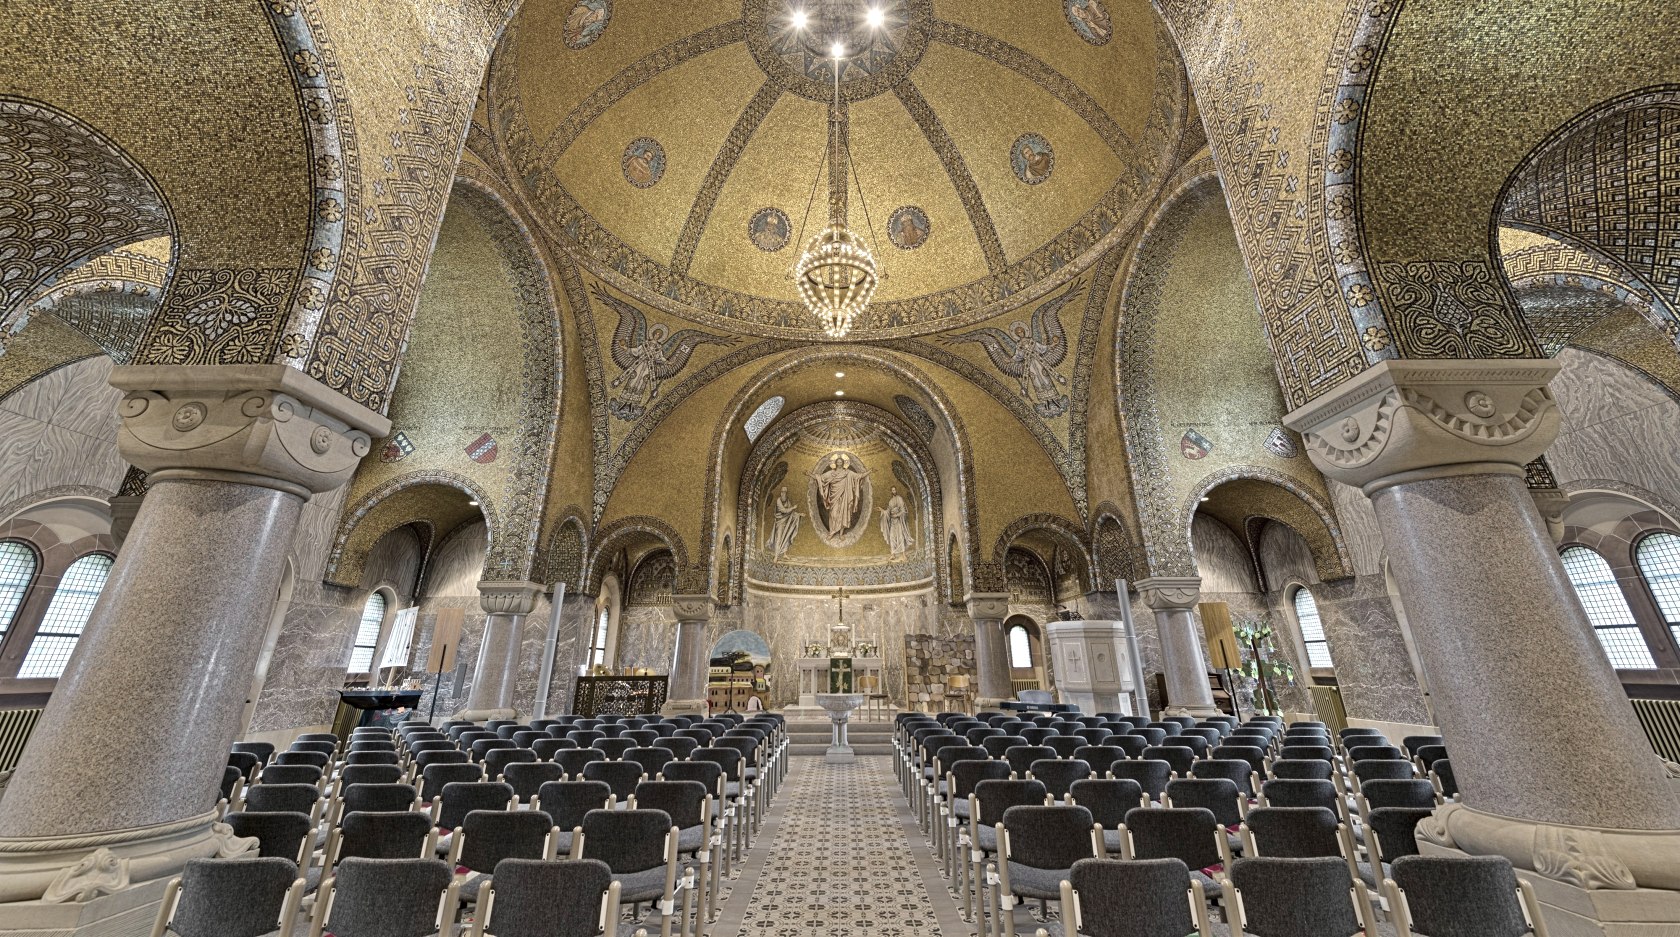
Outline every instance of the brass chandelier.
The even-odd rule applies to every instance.
[[[840,72],[847,53],[844,43],[837,38],[830,47],[834,76],[834,94],[830,109],[826,160],[830,177],[829,223],[807,242],[792,272],[802,300],[828,337],[838,339],[846,337],[869,304],[883,276],[872,250],[862,236],[849,227],[847,199],[850,157],[847,141],[847,114],[840,97]],[[821,167],[821,161],[801,228],[801,238],[817,193]],[[879,28],[882,16],[877,8],[869,10],[866,21],[871,29]],[[792,21],[796,30],[805,30],[807,18],[796,10]],[[858,196],[868,223],[868,209],[859,183]]]

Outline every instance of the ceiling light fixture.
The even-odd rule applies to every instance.
[[[845,394],[844,390],[836,390],[835,396],[843,397]]]
[[[834,373],[837,379],[845,377],[845,372],[839,371]]]
[[[806,28],[808,21],[808,14],[802,9],[795,9],[791,15],[791,24],[794,29],[799,30]]]
[[[866,14],[866,22],[872,28],[879,28],[884,25],[885,17],[883,10],[879,7],[871,7]]]
[[[835,37],[830,47],[834,77],[834,95],[830,110],[825,154],[830,182],[828,225],[810,239],[791,271],[804,304],[830,339],[845,338],[870,302],[882,277],[875,256],[864,238],[848,226],[848,183],[857,173],[847,173],[851,162],[847,129],[848,113],[841,103],[840,78],[846,55],[846,43]],[[799,235],[802,240],[822,175],[816,173]],[[867,205],[859,183],[858,198],[873,235]]]
[[[469,499],[467,503],[470,506],[479,506],[479,501],[475,500]]]

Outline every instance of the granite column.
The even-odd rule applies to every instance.
[[[1290,416],[1287,424],[1302,431],[1313,460],[1329,476],[1361,487],[1374,502],[1394,576],[1420,656],[1430,678],[1434,708],[1464,797],[1418,828],[1421,840],[1478,854],[1501,854],[1549,879],[1590,889],[1680,888],[1680,797],[1646,738],[1563,570],[1545,521],[1525,486],[1523,469],[1556,435],[1560,416],[1546,385],[1559,366],[1548,360],[1451,361],[1386,361]]]
[[[1166,693],[1165,713],[1175,715],[1210,716],[1220,713],[1214,702],[1195,611],[1200,595],[1201,580],[1197,577],[1154,577],[1140,581],[1135,585],[1144,601],[1154,612],[1161,651]]]
[[[670,714],[703,714],[707,712],[706,690],[709,661],[709,649],[706,644],[706,629],[712,610],[711,596],[702,594],[673,596],[673,610],[677,617],[677,632],[669,680],[667,702],[663,712]]]
[[[537,598],[546,591],[543,585],[530,582],[485,582],[478,583],[482,607],[487,613],[472,684],[464,709],[455,717],[472,720],[511,719],[516,717],[515,698],[520,668],[524,618],[533,610]]]
[[[215,821],[213,810],[228,750],[241,728],[240,717],[302,506],[308,496],[340,486],[390,423],[295,370],[278,364],[192,367],[134,366],[114,368],[110,381],[124,392],[119,448],[124,458],[149,474],[148,489],[108,581],[8,790],[0,817],[0,900],[82,901],[171,873],[192,857],[244,852],[249,844]]]
[[[975,654],[977,674],[976,703],[979,709],[996,708],[1001,703],[1015,698],[1012,682],[1008,645],[1003,625],[1008,613],[1008,593],[971,593],[966,598],[966,604],[975,628]]]

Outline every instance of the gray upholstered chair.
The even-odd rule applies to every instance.
[[[1072,759],[1053,758],[1034,761],[1029,767],[1028,777],[1039,781],[1044,784],[1048,795],[1059,801],[1064,799],[1068,796],[1071,785],[1077,781],[1088,779],[1093,776],[1092,767],[1086,762]]]
[[[267,764],[275,751],[275,745],[265,742],[237,742],[230,747],[233,752],[249,753],[255,755],[261,764]]]
[[[1376,934],[1376,920],[1366,887],[1351,878],[1346,866],[1334,858],[1245,858],[1235,861],[1228,872],[1232,899],[1227,903],[1234,933],[1246,933],[1261,937],[1351,937]]]
[[[958,894],[963,897],[965,920],[973,920],[973,883],[970,879],[971,865],[962,847],[966,841],[969,827],[971,796],[977,784],[986,780],[1008,780],[1011,774],[1007,764],[1001,761],[971,759],[953,763],[947,777],[947,801],[942,805],[940,834],[945,840],[943,852],[947,877],[957,885]]]
[[[314,844],[314,822],[309,814],[295,811],[277,811],[273,812],[236,812],[228,814],[224,820],[238,837],[255,837],[259,843],[258,856],[264,858],[282,858],[294,863],[294,871],[307,868],[309,857]]]
[[[487,931],[497,937],[616,937],[616,914],[620,898],[620,888],[607,864],[594,860],[538,861],[508,858],[497,864],[492,874],[480,887],[478,910],[468,937],[484,937]]]
[[[618,761],[595,761],[584,765],[581,774],[581,779],[605,782],[611,788],[614,796],[620,801],[628,801],[635,791],[638,784],[647,779],[640,764],[636,762]]]
[[[1269,768],[1270,778],[1280,780],[1331,780],[1334,772],[1333,765],[1321,759],[1280,759],[1272,762]]]
[[[1233,854],[1242,850],[1241,839],[1229,831],[1241,824],[1246,810],[1246,799],[1242,798],[1235,783],[1226,778],[1189,778],[1169,781],[1163,803],[1168,807],[1181,808],[1203,808],[1213,813],[1217,822],[1227,830],[1227,842]]]
[[[1094,777],[1106,777],[1112,763],[1126,759],[1129,753],[1123,748],[1113,744],[1091,745],[1087,744],[1074,749],[1072,757],[1085,762],[1090,765]]]
[[[486,777],[493,780],[501,779],[507,767],[515,763],[526,763],[540,761],[533,750],[515,748],[488,750],[484,759]]]
[[[548,738],[546,739],[539,739],[532,743],[532,751],[543,761],[553,761],[558,751],[573,750],[578,747],[576,743],[567,738]]]
[[[1539,937],[1547,937],[1547,931],[1531,886],[1516,876],[1509,861],[1502,857],[1439,857],[1407,856],[1394,859],[1390,877],[1385,883],[1399,937],[1518,937],[1532,932]]]
[[[453,830],[460,826],[470,812],[477,810],[490,810],[497,811],[513,809],[516,804],[512,787],[502,782],[479,781],[475,782],[458,782],[445,785],[440,795],[432,805],[433,823],[443,832],[440,837],[439,851],[447,850]]]
[[[343,763],[350,766],[367,765],[380,765],[397,766],[402,762],[399,753],[394,750],[363,750],[361,751],[352,751],[346,754]]]
[[[457,884],[462,901],[476,901],[483,876],[493,872],[497,863],[505,859],[528,859],[544,861],[555,859],[558,829],[547,814],[541,811],[495,810],[474,810],[467,814],[452,836],[449,862],[458,872],[464,868],[469,874]]]
[[[718,891],[720,866],[715,853],[721,848],[721,838],[715,835],[714,799],[703,783],[698,781],[682,780],[678,781],[646,781],[637,786],[632,808],[664,811],[671,819],[672,825],[678,828],[678,858],[691,857],[695,864],[695,880],[700,892],[695,912],[697,921],[709,921]]]
[[[1009,808],[1017,806],[1043,806],[1049,796],[1042,782],[1017,778],[999,780],[984,780],[977,782],[969,796],[968,838],[970,870],[969,880],[973,885],[973,897],[977,910],[982,898],[981,885],[986,882],[983,865],[997,852],[996,828]]]
[[[1326,780],[1290,780],[1274,779],[1263,783],[1260,793],[1261,805],[1276,807],[1321,807],[1336,811],[1341,798],[1333,782]]]
[[[1258,776],[1253,770],[1249,762],[1242,759],[1208,758],[1196,761],[1192,766],[1190,777],[1198,779],[1223,779],[1232,782],[1240,793],[1246,798],[1257,792]]]
[[[538,795],[541,787],[548,782],[564,780],[564,772],[561,766],[547,761],[509,763],[503,770],[501,779],[513,788],[516,796],[523,802],[529,802]]]
[[[1094,824],[1101,832],[1099,858],[1120,857],[1124,850],[1121,838],[1126,815],[1131,810],[1147,805],[1148,801],[1141,787],[1136,781],[1128,779],[1095,778],[1076,782],[1071,786],[1068,802],[1085,808],[1091,812]]]
[[[441,796],[443,788],[452,783],[463,783],[483,781],[482,765],[460,762],[455,763],[438,763],[426,765],[421,774],[420,799],[424,802],[434,802]]]
[[[603,762],[608,760],[605,752],[593,747],[558,751],[553,756],[554,763],[561,765],[569,779],[581,778],[584,767],[593,762]]]
[[[554,827],[560,831],[556,836],[556,853],[560,856],[573,856],[575,843],[573,834],[582,826],[583,819],[590,811],[607,808],[612,801],[612,790],[602,781],[574,781],[552,781],[542,784],[535,799],[531,800],[531,808],[548,814]]]
[[[323,803],[319,789],[312,784],[264,784],[253,785],[245,791],[242,808],[247,812],[291,812],[302,813],[309,817],[312,825],[321,820]]]
[[[409,811],[378,812],[354,811],[345,814],[339,825],[330,832],[322,863],[323,869],[330,869],[344,858],[426,858],[434,855],[437,833],[428,813]]]
[[[416,791],[411,785],[400,783],[358,783],[346,786],[341,796],[333,802],[329,822],[336,825],[344,815],[353,812],[390,812],[419,809],[422,805]]]
[[[337,937],[421,937],[450,932],[455,923],[458,897],[453,873],[447,864],[437,859],[383,859],[347,858],[324,880],[317,895],[309,936],[320,937],[326,931]]]
[[[1168,762],[1157,759],[1117,761],[1110,766],[1110,775],[1115,778],[1132,780],[1138,783],[1145,793],[1153,799],[1158,800],[1164,796],[1166,785],[1171,778],[1172,768]]]
[[[1456,800],[1459,794],[1459,789],[1451,760],[1446,758],[1440,758],[1432,763],[1429,774],[1439,796],[1442,801]]]
[[[679,832],[667,814],[658,810],[596,810],[586,814],[579,839],[573,850],[576,858],[601,860],[612,870],[613,878],[620,886],[620,901],[638,905],[643,902],[657,902],[660,910],[661,937],[670,937],[673,923],[688,920],[689,890],[682,889],[684,906],[679,912],[676,906],[679,874],[678,841]]]
[[[279,937],[291,937],[300,908],[305,885],[295,864],[285,858],[189,859],[181,875],[168,882],[150,937],[257,937],[278,931]]]
[[[263,785],[274,784],[306,784],[312,786],[320,785],[323,773],[321,768],[305,764],[270,764],[262,770],[259,783]]]
[[[994,937],[1015,937],[1014,908],[1021,898],[1043,901],[1061,901],[1061,882],[1069,877],[1076,862],[1097,857],[1099,851],[1092,837],[1097,834],[1090,811],[1080,806],[1015,806],[1006,810],[1001,821],[994,828],[999,860],[996,864],[997,881],[990,891],[991,926]]]
[[[1190,747],[1175,745],[1154,745],[1145,749],[1142,757],[1146,760],[1156,760],[1166,762],[1177,777],[1189,777],[1196,759],[1194,751]]]
[[[1191,878],[1188,869],[1180,859],[1132,860],[1087,859],[1074,864],[1069,879],[1061,883],[1061,915],[1067,936],[1078,934],[1088,937],[1182,937],[1193,932],[1207,936],[1212,933],[1204,892],[1200,883]]]
[[[1222,892],[1221,876],[1232,860],[1226,831],[1217,821],[1213,813],[1203,808],[1138,808],[1128,812],[1122,831],[1123,859],[1174,858],[1184,862],[1193,878],[1201,883],[1209,898],[1218,898]]]
[[[1357,861],[1357,853],[1349,828],[1334,811],[1323,807],[1268,807],[1251,809],[1244,821],[1241,832],[1244,844],[1244,856],[1253,857],[1302,858],[1334,857],[1344,861],[1350,873],[1374,888],[1379,880],[1369,867]]]

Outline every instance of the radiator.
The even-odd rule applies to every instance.
[[[43,710],[39,708],[0,711],[0,771],[6,771],[15,768],[21,757],[24,748]]]
[[[1652,746],[1660,756],[1670,761],[1680,762],[1680,700],[1632,699],[1631,703]]]

